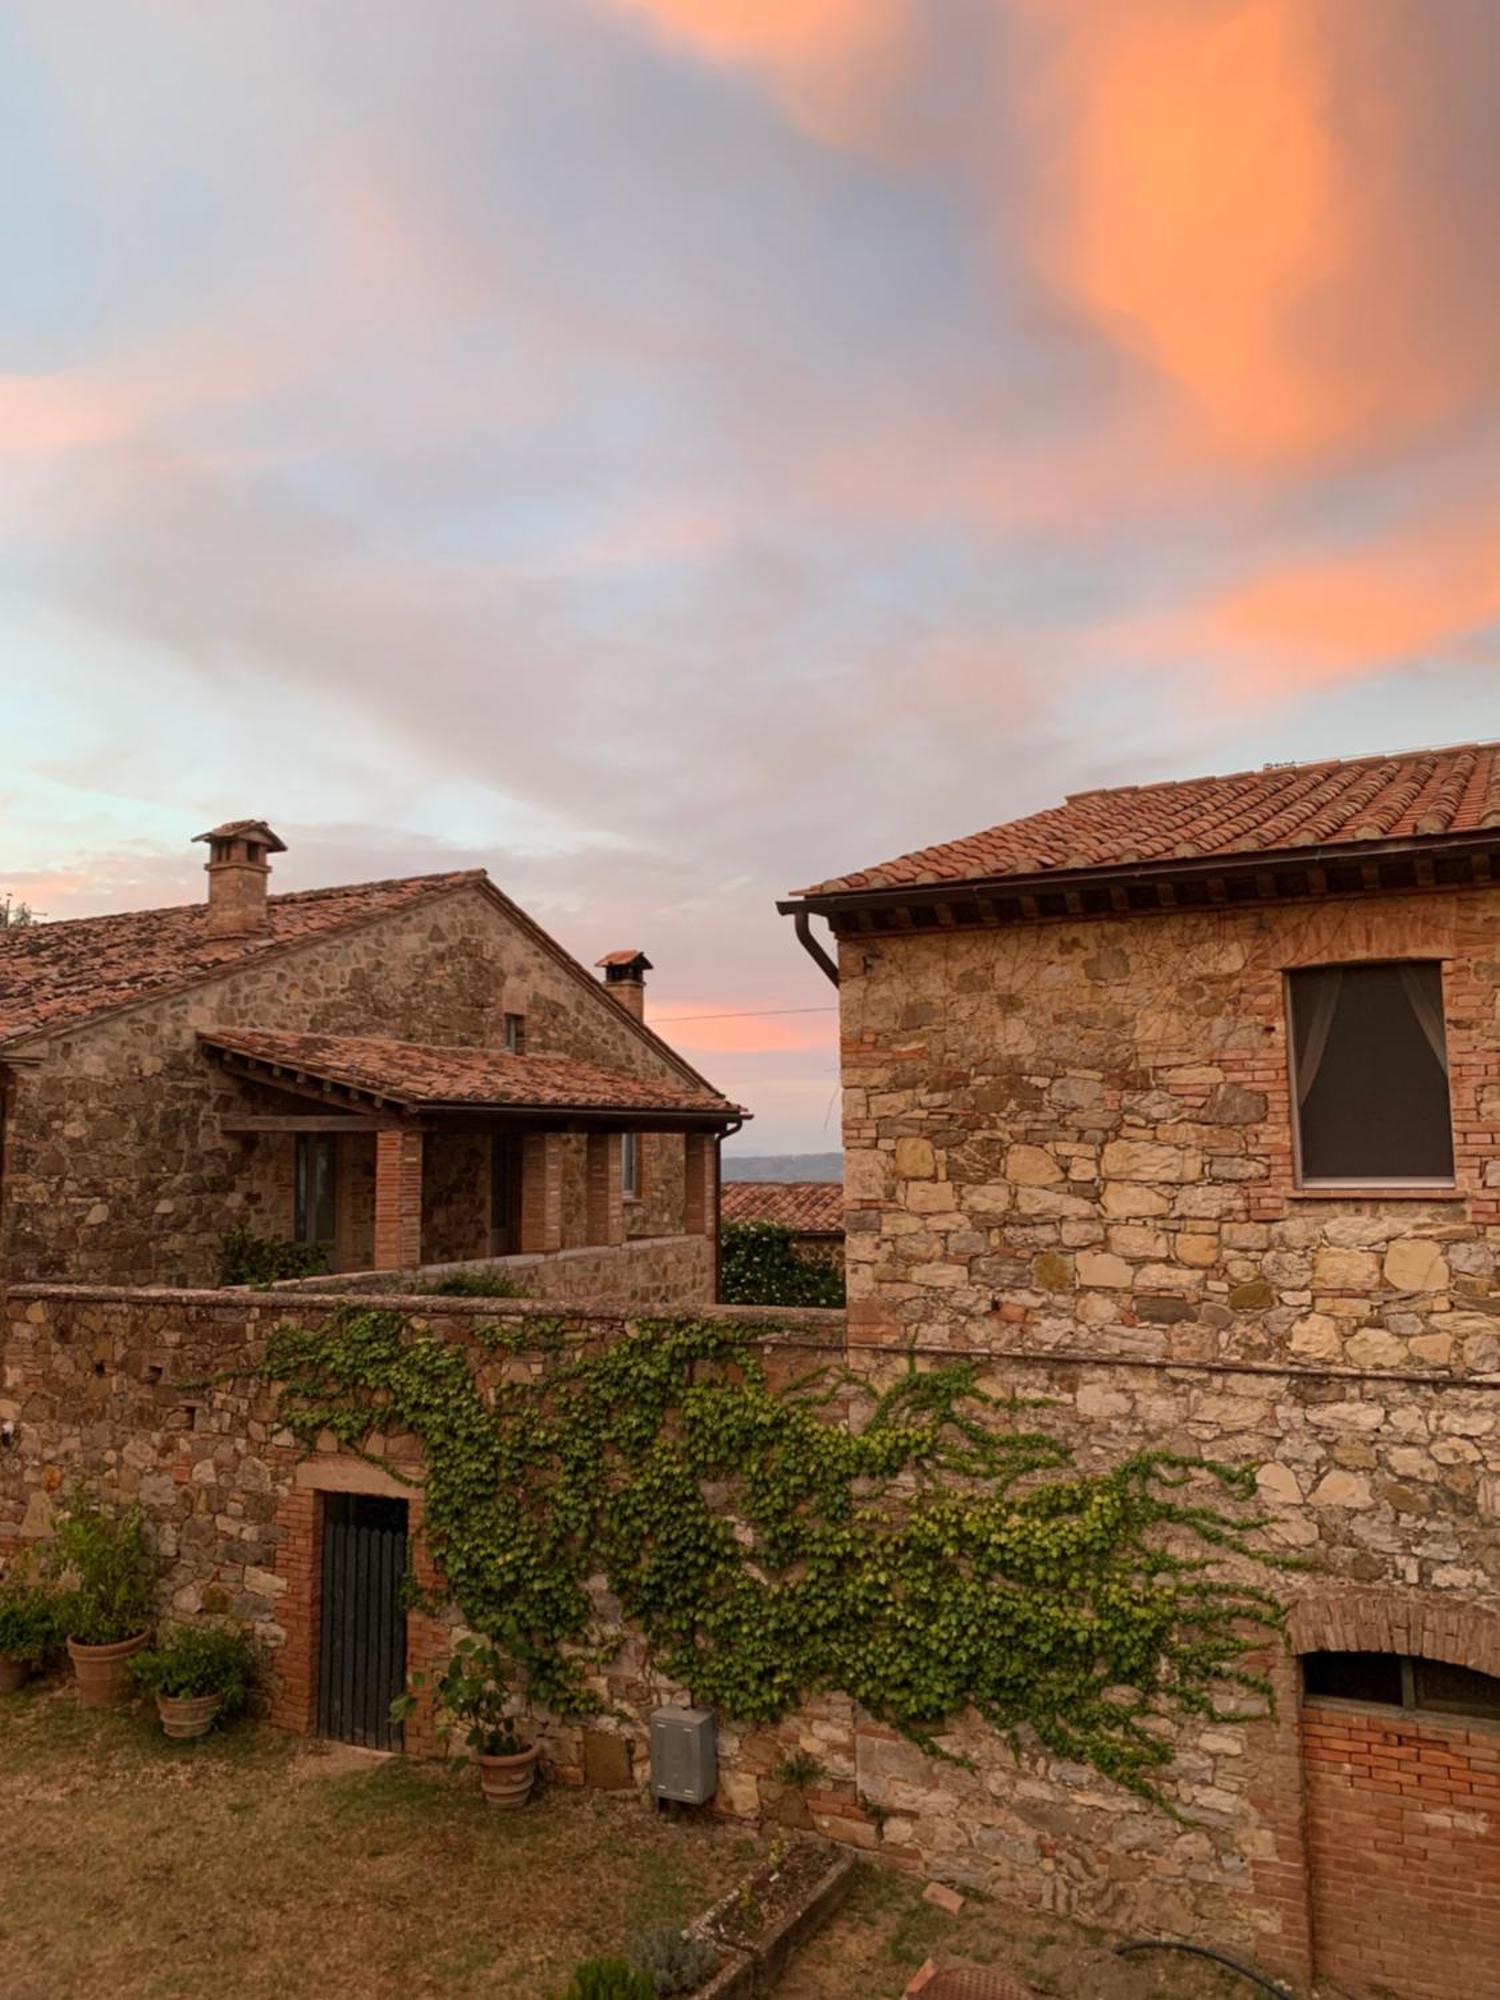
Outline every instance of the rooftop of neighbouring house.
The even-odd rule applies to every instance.
[[[209,1029],[198,1036],[206,1047],[251,1064],[271,1082],[308,1080],[375,1098],[410,1112],[432,1107],[696,1113],[731,1119],[743,1116],[741,1109],[710,1089],[688,1090],[570,1058],[513,1053],[500,1048],[416,1044],[388,1039],[238,1029]]]
[[[726,1223],[769,1223],[782,1225],[802,1234],[834,1234],[843,1232],[843,1188],[840,1182],[805,1182],[736,1181],[725,1179],[722,1188],[722,1220]]]
[[[250,936],[211,936],[207,903],[35,924],[0,932],[0,1044],[74,1023],[214,973],[239,968],[262,956],[407,907],[427,896],[488,880],[483,870],[467,870],[288,893],[267,898],[267,928]]]
[[[1240,773],[1076,793],[1063,804],[797,891],[809,897],[1011,877],[1091,871],[1140,863],[1257,857],[1325,848],[1413,844],[1500,827],[1500,743],[1477,744],[1295,765],[1272,765]]]

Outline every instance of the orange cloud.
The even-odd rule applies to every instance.
[[[81,375],[0,376],[0,455],[45,455],[112,442],[136,430],[144,414],[140,399],[122,387]]]
[[[831,143],[852,140],[865,124],[871,106],[900,84],[911,25],[910,0],[612,0],[616,8],[649,18],[666,38],[687,45],[712,62],[746,64],[769,77],[781,102],[800,125]]]
[[[1362,672],[1441,651],[1453,654],[1470,635],[1500,621],[1500,507],[1493,506],[1440,517],[1346,555],[1298,560],[1224,596],[1203,617],[1205,636],[1259,656],[1253,684],[1267,690],[1297,683],[1307,673]]]
[[[670,1044],[689,1056],[730,1053],[779,1053],[822,1049],[831,1046],[836,1037],[836,1010],[805,1015],[779,1016],[727,1016],[695,1020],[663,1018],[649,1022]]]
[[[1482,302],[1436,215],[1431,154],[1443,144],[1439,57],[1429,57],[1420,21],[1364,0],[1136,0],[1127,8],[1083,0],[1019,0],[1031,20],[1041,67],[1032,104],[1042,196],[1033,211],[1032,245],[1040,268],[1102,331],[1152,364],[1177,388],[1215,452],[1252,465],[1298,462],[1407,440],[1495,391],[1497,370],[1488,342],[1473,337],[1471,306],[1481,303],[1494,331],[1494,286]]]

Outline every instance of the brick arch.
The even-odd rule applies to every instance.
[[[1302,1591],[1288,1610],[1288,1633],[1292,1649],[1298,1655],[1319,1651],[1366,1651],[1405,1654],[1436,1660],[1500,1678],[1500,1611],[1454,1600],[1432,1591],[1328,1586]]]

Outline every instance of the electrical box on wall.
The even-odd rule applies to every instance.
[[[711,1711],[670,1705],[653,1712],[650,1721],[651,1791],[656,1798],[691,1804],[705,1804],[713,1795],[717,1785],[715,1723]]]

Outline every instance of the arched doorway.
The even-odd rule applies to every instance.
[[[1500,2000],[1500,1617],[1471,1608],[1411,1603],[1392,1593],[1367,1593],[1293,1615],[1293,1642],[1298,1653],[1311,1929],[1315,1970],[1358,1995],[1395,1995],[1401,2000]]]

